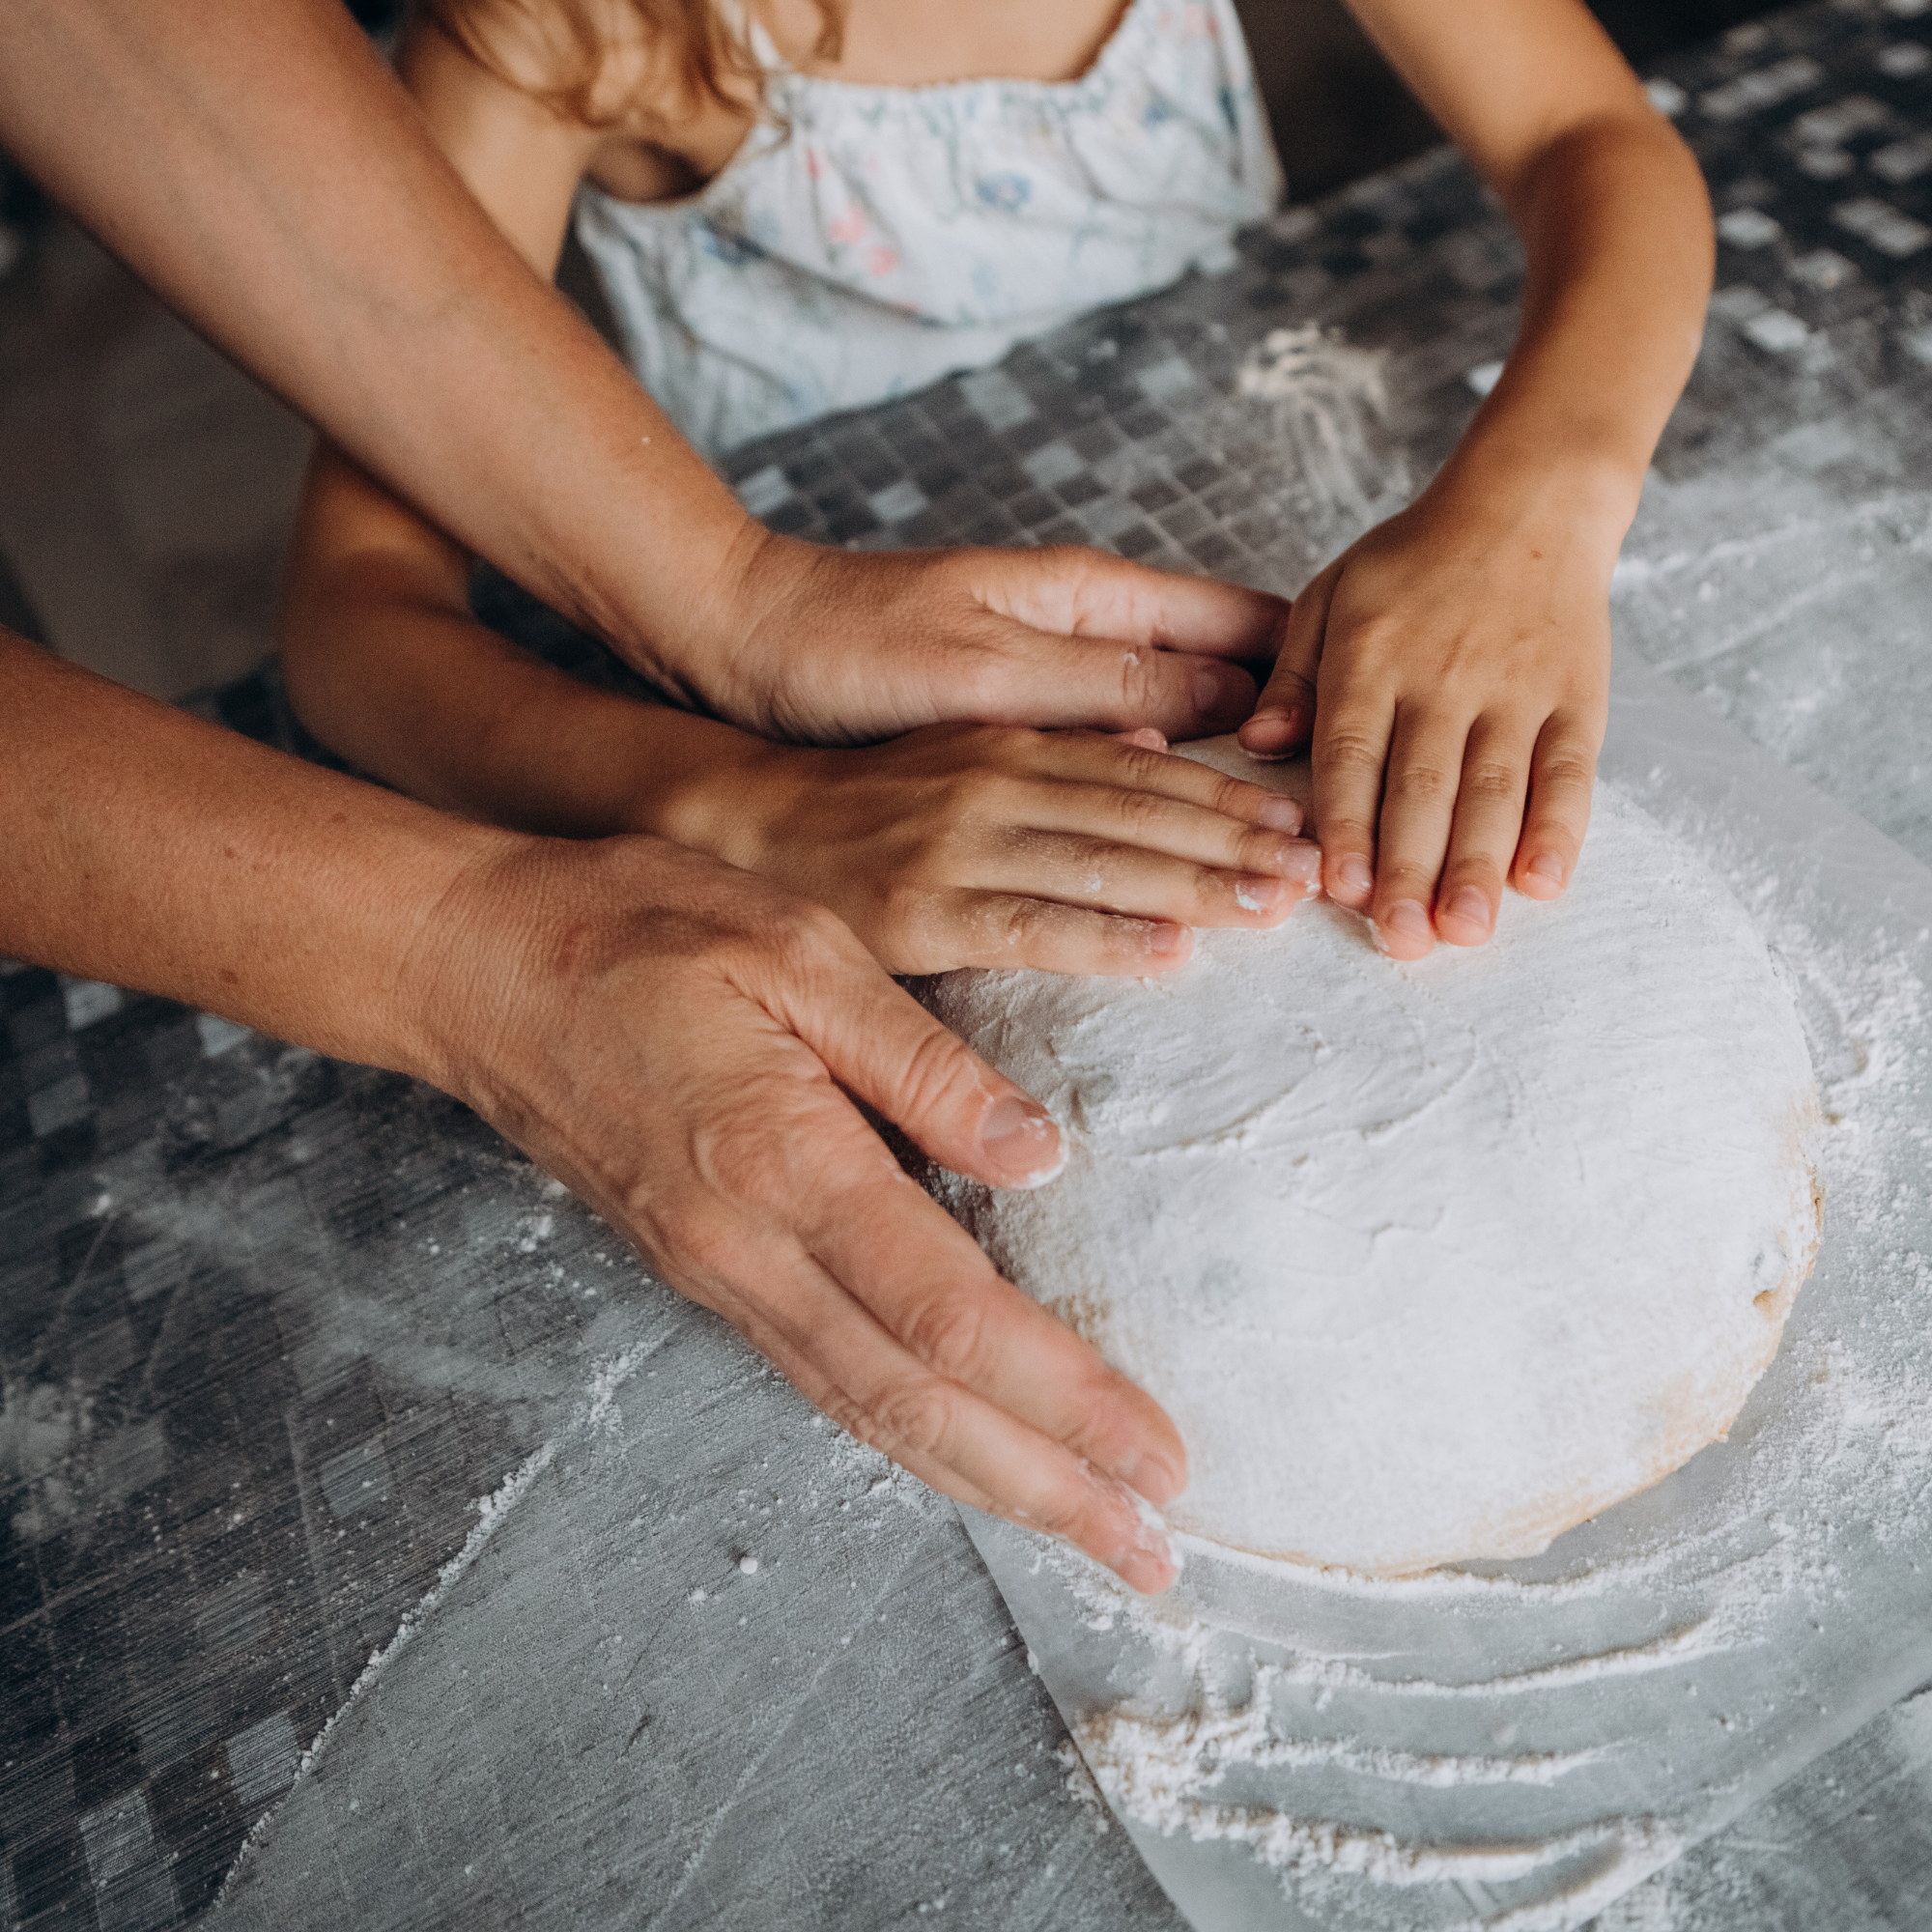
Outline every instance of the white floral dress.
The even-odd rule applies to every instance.
[[[1087,74],[1065,84],[984,79],[918,87],[860,85],[770,69],[766,94],[774,124],[756,127],[731,161],[697,193],[669,203],[627,204],[586,184],[577,197],[576,232],[601,276],[635,373],[688,438],[713,455],[771,431],[919,389],[951,371],[991,364],[1015,344],[1093,309],[1163,287],[1190,269],[1227,266],[1233,231],[1271,212],[1284,182],[1232,0],[1134,0]]]

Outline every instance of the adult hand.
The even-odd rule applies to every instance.
[[[668,1283],[724,1317],[831,1417],[951,1496],[1068,1539],[1144,1591],[1164,1588],[1177,1570],[1162,1532],[1147,1523],[1133,1492],[1163,1504],[1185,1485],[1185,1457],[1179,1435],[1155,1404],[994,1270],[975,1242],[905,1175],[847,1094],[894,1121],[943,1165],[1001,1187],[1044,1185],[1063,1164],[1059,1133],[1040,1106],[980,1061],[895,984],[834,916],[770,884],[654,839],[632,838],[587,845],[524,840],[474,865],[439,909],[437,945],[416,963],[415,1003],[446,1016],[447,1064],[434,1073],[634,1240]]]
[[[816,744],[857,744],[949,721],[1126,730],[1150,726],[1178,741],[1233,729],[1252,709],[1256,685],[1236,661],[1271,657],[1289,608],[1281,599],[1230,584],[1163,573],[1104,554],[1073,547],[854,554],[781,537],[747,524],[718,582],[715,606],[678,630],[675,649],[626,652],[638,668],[667,688],[763,735]]]
[[[1160,1504],[1184,1486],[1184,1450],[1161,1410],[993,1269],[972,1240],[905,1176],[846,1094],[866,1100],[949,1167],[1000,1186],[1040,1184],[1059,1167],[1059,1134],[1037,1104],[985,1065],[894,984],[834,916],[773,885],[651,838],[552,840],[477,825],[293,759],[109,684],[0,632],[0,953],[179,999],[329,1054],[409,1072],[453,1091],[591,1202],[679,1288],[720,1311],[835,1417],[948,1493],[1069,1538],[1140,1588],[1161,1588],[1174,1565],[1129,1491]]]

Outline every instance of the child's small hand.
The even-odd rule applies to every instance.
[[[787,886],[836,911],[889,970],[905,975],[978,966],[1140,976],[1169,971],[1189,956],[1192,926],[1273,927],[1318,884],[1320,852],[1297,835],[1303,814],[1293,801],[1168,753],[1157,732],[1125,736],[942,724],[868,749],[826,751],[759,744],[744,761],[698,776],[663,823],[670,835]]]
[[[1324,569],[1293,604],[1274,673],[1239,741],[1256,755],[1281,756],[1313,739],[1313,828],[1321,844],[1324,888],[1339,903],[1371,912],[1381,947],[1399,959],[1426,955],[1436,939],[1475,947],[1491,937],[1506,880],[1533,898],[1556,898],[1568,886],[1587,827],[1595,764],[1605,724],[1609,653],[1607,589],[1619,530],[1542,502],[1523,513],[1443,489],[1378,526]]]

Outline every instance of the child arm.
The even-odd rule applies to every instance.
[[[466,555],[333,451],[321,452],[311,474],[292,556],[281,630],[289,696],[308,729],[365,770],[445,810],[525,830],[582,838],[649,831],[778,881],[836,911],[890,970],[910,974],[976,964],[1145,975],[1178,966],[1190,952],[1189,926],[1277,924],[1313,885],[1318,864],[1293,803],[1139,742],[968,724],[931,726],[880,746],[840,751],[772,745],[724,723],[593,689],[510,645],[468,614]]]
[[[1187,956],[1190,925],[1277,923],[1310,886],[1317,864],[1293,803],[1151,749],[1100,737],[964,724],[936,725],[867,750],[819,751],[772,745],[715,720],[596,691],[511,646],[469,616],[466,554],[334,450],[323,448],[312,467],[293,547],[282,617],[283,662],[292,702],[314,734],[369,772],[435,804],[485,820],[567,837],[651,831],[789,885],[836,910],[892,970],[913,973],[979,963],[1135,973],[1161,971]],[[532,266],[548,274],[560,248],[572,192],[600,137],[558,120],[425,28],[405,54],[405,73],[464,178]]]
[[[1654,446],[1695,356],[1714,255],[1708,204],[1695,162],[1578,0],[1350,0],[1362,23],[1503,202],[1525,245],[1528,266],[1520,331],[1504,372],[1450,460],[1415,503],[1330,563],[1296,600],[1274,674],[1241,742],[1265,756],[1313,741],[1315,819],[1330,894],[1372,914],[1386,951],[1420,957],[1437,937],[1466,946],[1488,939],[1506,880],[1535,898],[1554,898],[1567,887],[1582,843],[1607,704],[1609,577]]]

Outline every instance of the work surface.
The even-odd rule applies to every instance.
[[[397,1078],[332,1064],[160,1003],[16,967],[0,978],[7,1025],[0,1068],[0,1923],[147,1929],[204,1914],[232,1870],[225,1917],[265,1926],[475,1923],[1174,1928],[1180,1921],[1101,1810],[952,1511],[837,1435],[718,1323],[648,1280],[610,1235],[450,1101]],[[1718,297],[1697,375],[1665,438],[1615,596],[1619,634],[1815,785],[1932,864],[1932,10],[1902,1],[1804,10],[1673,67],[1660,95],[1704,156],[1723,226]],[[1494,210],[1453,160],[1436,156],[1248,237],[1239,266],[1021,351],[1000,371],[742,453],[731,473],[747,504],[783,530],[860,545],[1076,540],[1287,589],[1446,454],[1513,331],[1520,258]],[[1604,1916],[1603,1927],[1917,1927],[1932,1919],[1932,1700],[1907,1701]],[[1385,355],[1386,414],[1361,396],[1319,423],[1229,405],[1238,366],[1271,329],[1313,321]],[[611,675],[591,648],[497,585],[483,601],[510,628],[590,675]],[[272,673],[215,703],[237,727],[289,741]]]

